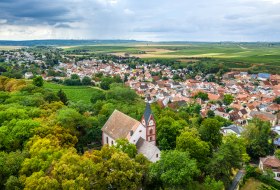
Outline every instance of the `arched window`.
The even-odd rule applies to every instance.
[[[106,144],[109,144],[109,140],[107,136],[106,139]]]
[[[115,142],[111,141],[111,145],[114,145],[114,143]]]
[[[150,129],[149,132],[150,135],[153,134],[153,129]]]

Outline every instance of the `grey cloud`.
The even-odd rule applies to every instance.
[[[0,23],[21,26],[32,26],[45,25],[52,26],[57,36],[64,34],[60,30],[68,29],[72,36],[79,38],[125,39],[166,40],[193,40],[214,41],[231,40],[242,41],[240,40],[256,41],[264,39],[269,40],[276,40],[280,41],[280,35],[278,35],[280,30],[280,4],[276,4],[267,0],[215,0],[211,1],[207,0],[143,0],[139,1],[127,0],[59,0],[54,1],[48,0],[0,0]]]

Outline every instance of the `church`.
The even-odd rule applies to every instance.
[[[146,158],[152,162],[156,162],[160,157],[160,151],[156,145],[156,123],[149,103],[147,103],[145,111],[140,122],[117,110],[114,111],[105,124],[102,129],[102,144],[114,145],[117,139],[123,138],[136,145],[138,153],[142,153]]]

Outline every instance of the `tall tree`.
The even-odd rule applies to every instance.
[[[68,99],[64,91],[63,92],[61,88],[57,93],[57,95],[62,103],[65,105],[69,104],[68,103]]]
[[[207,142],[202,141],[198,132],[196,129],[186,129],[178,138],[177,136],[176,145],[176,149],[180,151],[185,151],[189,152],[191,158],[192,158],[196,159],[199,167],[202,168],[208,163],[208,159],[210,156],[210,148]]]
[[[258,159],[259,157],[263,157],[272,153],[273,153],[273,147],[271,133],[271,125],[269,122],[263,121],[259,119],[253,119],[251,123],[250,122],[248,126],[246,126],[244,131],[242,135],[246,140],[247,144],[247,151],[250,156],[254,159]]]
[[[33,78],[33,84],[38,87],[42,87],[44,83],[42,76],[37,76]]]
[[[194,159],[190,159],[188,152],[182,152],[177,150],[174,150],[170,151],[162,152],[161,157],[159,161],[151,165],[149,172],[149,177],[150,175],[151,180],[160,183],[163,187],[170,188],[174,188],[176,189],[184,187],[186,189],[191,189],[190,187],[194,181],[194,177],[198,175],[199,171],[197,167],[196,162]]]
[[[222,135],[220,132],[221,124],[218,120],[211,118],[206,118],[202,123],[199,129],[199,131],[201,135],[201,139],[205,141],[210,143],[214,149],[215,148],[216,148],[221,144],[222,140]]]

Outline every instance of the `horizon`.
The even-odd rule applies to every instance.
[[[58,39],[37,39],[19,40],[4,40],[0,39],[0,42],[19,42],[38,41],[127,41],[128,43],[131,42],[137,42],[135,43],[141,42],[160,43],[280,43],[280,39],[279,41],[195,41],[179,40],[171,41],[173,40],[167,41],[150,41],[146,40],[130,39],[62,39],[56,38]]]

